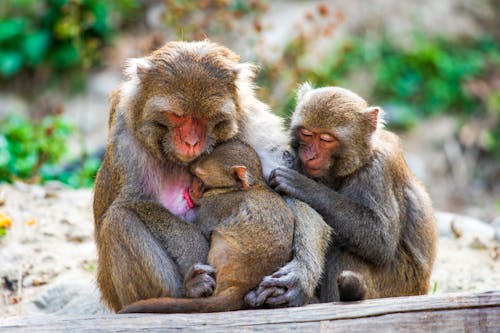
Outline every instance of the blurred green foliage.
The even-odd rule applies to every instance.
[[[261,26],[257,18],[261,13],[267,10],[267,6],[263,0],[186,0],[182,1],[176,0],[164,0],[165,8],[163,18],[166,25],[173,29],[177,37],[184,40],[201,40],[209,37],[213,39],[216,36],[230,33],[234,26],[234,23],[245,17],[250,17],[254,19],[253,26],[255,30],[260,31]],[[204,15],[199,15],[201,10]]]
[[[101,158],[93,156],[84,153],[83,156],[77,160],[69,164],[62,167],[58,165],[45,165],[40,171],[43,181],[52,180],[57,180],[71,187],[76,188],[86,187],[87,188],[93,186],[96,175],[101,163]]]
[[[39,123],[35,123],[22,116],[16,115],[11,115],[0,123],[0,150],[2,153],[0,156],[0,180],[7,181],[11,181],[15,179],[29,179],[37,176],[40,169],[46,164],[53,164],[58,162],[67,150],[67,146],[66,141],[73,130],[73,126],[60,116],[48,116],[42,119]]]
[[[491,154],[496,158],[500,159],[500,89],[491,94],[486,97],[488,125],[489,125],[488,129],[484,132],[484,149]]]
[[[373,100],[389,105],[407,105],[415,118],[447,112],[470,114],[477,111],[477,101],[467,90],[465,84],[469,80],[483,76],[494,66],[500,65],[500,46],[494,39],[487,37],[469,41],[455,41],[443,38],[430,39],[416,33],[411,47],[404,49],[395,45],[392,39],[387,36],[375,41],[355,39],[344,44],[339,55],[324,62],[322,66],[310,73],[309,77],[312,82],[320,86],[337,82],[341,84],[355,71],[367,71],[373,80]],[[405,120],[394,119],[394,122]]]
[[[329,57],[313,68],[301,66],[301,58],[306,54],[307,44],[300,36],[290,42],[285,50],[284,60],[289,71],[293,71],[292,76],[288,73],[282,74],[288,76],[295,82],[309,81],[316,86],[345,85],[355,72],[365,72],[373,82],[372,98],[379,103],[387,104],[410,105],[413,115],[417,118],[445,112],[470,113],[477,111],[477,101],[468,92],[465,86],[467,80],[483,76],[494,66],[500,66],[500,45],[494,39],[486,37],[478,40],[466,41],[454,41],[442,38],[430,39],[417,34],[412,47],[404,49],[394,44],[391,38],[386,36],[376,40],[352,39],[347,41]],[[259,78],[261,83],[266,86],[276,79],[273,75],[277,64],[270,64],[264,68]],[[293,102],[293,93],[291,93],[284,104],[284,109],[280,113],[288,115],[291,111],[290,106]],[[284,66],[279,66],[280,71]]]
[[[298,82],[310,81],[315,87],[336,85],[350,87],[353,77],[362,77],[364,81],[362,84],[371,88],[370,95],[365,97],[372,103],[383,106],[387,114],[386,119],[390,127],[406,129],[412,126],[421,118],[444,113],[454,114],[463,118],[465,122],[473,117],[481,117],[489,119],[489,125],[484,131],[481,146],[488,154],[500,156],[500,92],[493,87],[487,88],[495,78],[488,78],[496,74],[500,79],[500,72],[494,69],[500,68],[500,43],[489,35],[475,40],[454,40],[443,38],[429,38],[417,33],[411,42],[411,46],[405,48],[398,46],[390,36],[385,35],[378,39],[355,38],[346,41],[331,53],[330,57],[319,62],[314,66],[304,60],[314,38],[309,35],[300,34],[289,43],[285,49],[284,56],[278,62],[265,65],[258,78],[259,84],[272,92],[272,86],[286,86],[288,93],[275,104],[280,115],[289,116],[295,104],[295,96],[294,91]]]
[[[100,164],[100,159],[89,157],[82,158],[73,168],[68,169],[59,165],[68,150],[68,139],[75,129],[72,125],[60,115],[45,116],[40,122],[34,122],[24,117],[17,115],[10,115],[0,123],[0,181],[11,182],[17,180],[24,180],[28,182],[43,182],[49,180],[58,180],[73,187],[87,187],[92,186],[95,175]]]
[[[0,80],[6,80],[25,70],[33,71],[47,69],[51,72],[56,74],[70,70],[87,70],[100,60],[100,51],[117,29],[121,18],[131,17],[139,6],[139,0],[120,0],[116,1],[96,0],[3,0],[0,5]]]

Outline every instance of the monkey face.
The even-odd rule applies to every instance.
[[[206,149],[207,143],[207,125],[210,120],[209,117],[196,118],[188,115],[179,116],[173,113],[167,113],[166,116],[172,125],[172,141],[175,151],[175,153],[178,159],[183,162],[189,162],[196,158]]]
[[[296,133],[299,142],[298,155],[305,173],[312,177],[319,177],[325,175],[331,167],[331,158],[335,151],[338,150],[339,142],[336,136],[331,131],[314,128],[299,127]]]
[[[307,84],[302,86],[299,92],[296,110],[292,117],[291,126],[293,131],[292,146],[298,153],[298,165],[306,175],[316,178],[344,177],[354,172],[369,161],[372,155],[372,138],[379,124],[378,115],[382,110],[377,107],[370,107],[361,97],[346,89],[337,87],[328,87],[313,89]]]
[[[233,138],[238,132],[238,95],[235,87],[238,74],[238,63],[228,50],[213,43],[201,42],[199,43],[170,43],[149,57],[141,59],[135,63],[135,73],[129,67],[128,72],[133,77],[128,84],[133,86],[126,91],[133,92],[131,100],[132,104],[128,111],[132,115],[127,118],[137,137],[155,157],[161,160],[168,160],[178,164],[187,165],[203,154],[210,152],[215,145]]]
[[[202,181],[204,190],[215,189],[246,189],[257,180],[263,180],[261,169],[261,164],[257,153],[249,146],[237,140],[233,140],[217,146],[211,154],[203,156],[190,165],[191,173]]]

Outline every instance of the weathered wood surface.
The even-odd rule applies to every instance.
[[[172,314],[168,315],[140,314],[94,316],[64,316],[0,317],[0,332],[158,332],[181,331],[226,332],[376,332],[500,332],[500,290],[488,292],[391,298],[371,300],[353,303],[332,303],[308,305],[304,307],[268,310],[252,310],[207,314]]]

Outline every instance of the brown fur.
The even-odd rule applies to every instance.
[[[331,166],[323,174],[312,179],[291,170],[279,169],[273,172],[271,184],[276,190],[302,200],[318,211],[329,225],[333,228],[332,245],[329,252],[320,291],[321,301],[351,300],[355,299],[426,294],[429,288],[431,273],[436,253],[437,236],[434,213],[430,199],[422,183],[415,177],[406,164],[397,136],[383,129],[380,116],[378,122],[374,116],[383,112],[380,108],[371,107],[360,97],[345,89],[334,87],[314,89],[307,85],[300,88],[297,108],[292,119],[292,146],[297,153],[301,148],[297,129],[303,127],[307,129],[327,130],[336,134],[339,144],[331,156]],[[352,271],[351,279],[339,278],[346,271]],[[303,174],[302,161],[297,159],[296,169]],[[352,285],[359,285],[358,290],[353,289]],[[357,280],[360,275],[365,280]]]
[[[249,146],[237,141],[220,145],[209,155],[193,165],[194,172],[208,189],[203,195],[196,223],[201,224],[205,233],[211,235],[211,243],[208,258],[208,263],[216,268],[217,286],[213,295],[207,298],[188,299],[161,298],[136,302],[124,308],[120,313],[139,312],[159,312],[164,313],[187,312],[210,312],[236,310],[244,307],[244,297],[249,291],[257,286],[264,276],[272,273],[287,262],[291,257],[294,215],[280,196],[267,187],[262,175],[260,163],[256,154]],[[245,166],[247,170],[235,176],[230,174],[231,167],[240,167]]]
[[[126,79],[111,97],[108,144],[105,156],[95,182],[94,201],[95,237],[98,255],[98,269],[97,280],[104,302],[116,311],[137,300],[164,296],[179,297],[193,294],[188,290],[184,290],[182,286],[192,286],[185,280],[190,278],[189,270],[195,263],[205,262],[210,244],[196,225],[185,221],[194,217],[175,214],[161,200],[167,194],[183,194],[173,184],[182,179],[188,185],[190,179],[189,168],[190,160],[181,159],[174,143],[174,128],[167,115],[173,114],[206,119],[207,135],[199,155],[209,154],[219,143],[238,137],[256,149],[263,162],[265,174],[280,164],[281,153],[286,149],[286,138],[281,128],[281,120],[254,96],[252,85],[253,66],[238,62],[238,56],[226,48],[214,43],[204,42],[172,42],[144,58],[130,60],[125,69]],[[311,296],[321,274],[328,237],[327,225],[307,205],[288,200],[297,218],[294,239],[294,248],[297,254],[286,267],[289,277],[297,281],[296,286]]]

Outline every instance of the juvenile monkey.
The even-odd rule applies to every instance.
[[[192,223],[196,214],[186,197],[191,178],[189,165],[200,156],[208,154],[221,143],[237,138],[251,145],[259,154],[265,176],[280,163],[281,154],[287,147],[287,139],[282,129],[281,119],[272,113],[269,108],[255,97],[253,89],[254,66],[240,62],[236,54],[223,46],[207,41],[197,42],[171,42],[143,58],[129,60],[125,69],[125,80],[112,95],[107,150],[95,182],[94,198],[95,237],[98,256],[98,269],[97,280],[104,302],[116,311],[126,305],[142,299],[168,296],[173,297],[210,295],[215,284],[211,267],[199,266],[192,270],[194,264],[206,261],[209,245],[197,226]],[[286,201],[295,213],[294,258],[274,274],[264,279],[251,305],[301,305],[312,295],[322,272],[324,261],[323,254],[328,242],[328,227],[317,213],[305,204],[293,198]],[[285,293],[273,297],[276,288],[286,289]]]
[[[166,297],[139,301],[123,308],[119,313],[142,312],[168,313],[185,312],[216,312],[242,309],[245,305],[244,298],[249,291],[257,287],[263,277],[274,272],[291,258],[294,220],[293,213],[280,196],[268,187],[263,177],[259,159],[255,151],[249,146],[238,141],[233,141],[218,145],[210,155],[203,157],[192,165],[191,170],[196,176],[190,190],[192,200],[200,205],[195,223],[200,226],[206,236],[210,236],[210,249],[208,255],[208,263],[216,269],[216,288],[212,296],[204,298],[194,298],[188,299]]]
[[[407,166],[396,135],[383,129],[382,108],[369,106],[366,101],[351,91],[337,87],[313,89],[308,83],[299,88],[297,106],[291,121],[291,147],[297,154],[295,169],[276,168],[270,175],[270,184],[276,191],[294,197],[307,203],[317,211],[333,229],[332,241],[320,290],[320,301],[347,301],[369,298],[424,294],[428,291],[431,273],[436,253],[437,234],[431,201],[423,185],[413,174]]]

